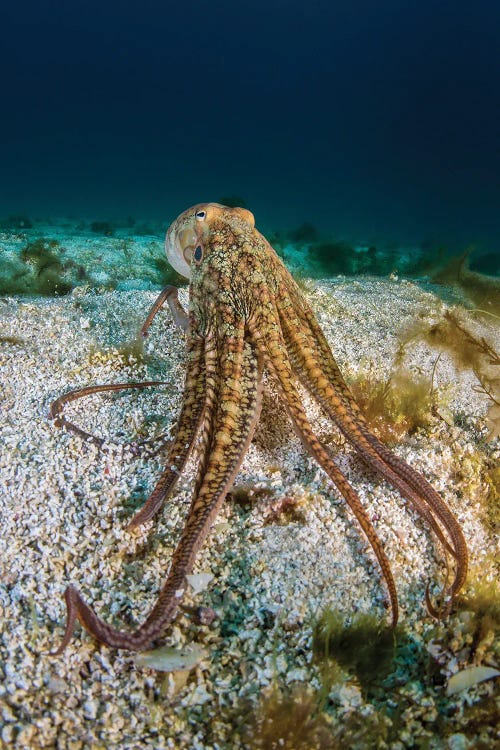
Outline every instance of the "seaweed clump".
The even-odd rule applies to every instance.
[[[500,535],[500,466],[493,465],[483,474],[487,485],[487,494],[485,508],[485,522],[488,529],[495,535]]]
[[[347,748],[378,748],[385,747],[389,734],[391,722],[386,716],[369,705],[362,713],[356,710],[347,711],[343,713],[341,722],[336,722],[327,711],[327,702],[324,695],[302,684],[297,684],[290,689],[280,688],[275,685],[262,697],[257,711],[253,712],[243,732],[246,747],[252,750],[341,750]]]
[[[316,693],[299,684],[288,693],[281,690],[274,686],[263,698],[252,723],[246,728],[248,746],[254,750],[335,750],[341,746],[334,737],[332,724],[326,713],[321,710]]]
[[[187,280],[176,271],[175,271],[166,258],[160,257],[155,257],[153,260],[153,264],[157,272],[158,282],[163,285],[171,284],[177,286],[185,286]]]
[[[485,312],[496,316],[500,314],[500,278],[473,270],[469,266],[469,260],[474,248],[470,247],[462,255],[451,257],[446,266],[432,276],[432,281],[439,284],[458,286],[471,301]],[[498,273],[498,259],[493,253],[484,258],[496,259],[494,265],[491,260],[485,266],[490,268]]]
[[[420,339],[450,355],[458,369],[471,369],[480,383],[480,390],[491,400],[491,406],[487,416],[490,428],[489,439],[494,438],[500,434],[500,356],[484,336],[476,334],[465,316],[465,312],[458,309],[445,310],[444,315],[432,323],[417,321],[402,335],[402,348],[406,347],[409,342]]]
[[[362,688],[366,689],[374,683],[380,682],[391,672],[396,648],[396,638],[394,630],[386,625],[374,614],[360,614],[355,617],[350,625],[346,625],[341,614],[330,609],[326,609],[315,624],[313,631],[313,653],[316,661],[335,677],[337,669],[337,665],[356,676]]]
[[[67,278],[66,271],[73,265],[72,261],[63,261],[59,255],[62,251],[57,240],[51,240],[40,238],[27,244],[20,252],[19,259],[23,265],[16,263],[5,263],[0,284],[1,291],[5,293],[18,294],[64,295],[71,291],[72,287]]]
[[[289,231],[287,234],[289,240],[298,243],[313,243],[319,241],[319,232],[311,223],[306,221],[294,229]]]
[[[353,247],[348,242],[341,240],[333,241],[316,242],[310,246],[309,251],[313,263],[317,266],[319,271],[326,274],[343,274],[347,275],[352,274],[355,270],[355,252]]]
[[[387,380],[377,378],[371,370],[365,370],[348,380],[350,389],[356,401],[360,407],[370,427],[382,441],[396,444],[403,436],[413,433],[419,429],[425,429],[431,425],[436,411],[446,414],[445,410],[444,395],[439,393],[433,388],[432,379],[421,375],[415,375],[403,367],[396,369]]]
[[[461,613],[469,615],[464,619],[469,637],[467,640],[470,651],[469,657],[475,664],[479,664],[486,660],[494,659],[497,664],[500,660],[500,585],[497,580],[490,580],[484,577],[483,571],[477,571],[473,583],[469,585],[468,590],[457,601],[457,606]]]

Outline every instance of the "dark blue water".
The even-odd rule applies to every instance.
[[[499,52],[500,4],[495,0],[442,2],[389,0],[292,0],[188,2],[73,0],[67,3],[29,0],[1,4],[0,217],[16,211],[33,216],[152,217],[169,221],[192,203],[241,195],[263,230],[295,227],[305,221],[350,241],[415,243],[436,242],[462,248],[472,241],[491,254],[500,249],[500,57]]]

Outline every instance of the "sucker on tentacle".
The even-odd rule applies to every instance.
[[[133,650],[143,649],[162,635],[177,613],[197,552],[231,486],[253,436],[261,404],[262,374],[264,367],[277,384],[294,427],[304,445],[340,491],[358,521],[378,560],[390,597],[393,626],[398,620],[398,601],[396,587],[387,555],[360,499],[313,430],[300,399],[295,381],[300,381],[330,419],[334,421],[365,462],[400,492],[429,526],[447,554],[454,560],[455,570],[451,585],[446,582],[442,592],[446,600],[440,609],[431,602],[427,586],[425,597],[430,614],[438,617],[448,613],[467,576],[467,547],[460,525],[442,498],[419,473],[395,455],[370,432],[365,420],[352,397],[311,308],[276,253],[256,229],[253,216],[248,210],[211,203],[197,205],[181,214],[167,231],[165,246],[169,261],[178,272],[190,278],[189,310],[186,314],[179,302],[175,287],[165,287],[151,308],[140,332],[144,337],[161,306],[167,301],[177,324],[186,334],[187,366],[182,403],[174,437],[169,446],[165,468],[146,503],[131,520],[128,527],[132,530],[155,516],[172,493],[179,476],[197,441],[200,459],[191,505],[165,581],[157,600],[144,622],[133,632],[119,631],[101,620],[71,584],[66,590],[67,624],[58,655],[68,646],[77,619],[98,641],[112,647]],[[62,417],[62,408],[66,402],[98,391],[155,385],[151,382],[90,387],[61,396],[50,410],[58,425],[68,427],[84,438],[94,438]]]

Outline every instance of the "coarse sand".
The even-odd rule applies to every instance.
[[[183,613],[166,633],[165,643],[178,648],[199,642],[207,655],[189,675],[167,674],[135,665],[132,655],[101,647],[78,626],[70,646],[59,658],[47,655],[62,638],[65,620],[64,589],[72,582],[105,620],[125,629],[140,623],[155,602],[189,506],[196,461],[195,455],[160,517],[135,533],[126,532],[127,521],[147,496],[161,470],[162,457],[133,452],[127,442],[171,433],[179,410],[184,372],[184,336],[172,323],[168,309],[155,319],[141,362],[119,348],[133,339],[157,293],[145,290],[97,292],[81,286],[63,298],[6,297],[0,300],[0,508],[0,746],[11,748],[247,748],[235,719],[256,708],[269,685],[318,684],[318,674],[310,652],[314,619],[329,605],[348,618],[357,612],[372,612],[387,620],[386,593],[374,555],[342,499],[294,435],[275,388],[267,381],[261,423],[235,483],[249,503],[228,499],[196,561],[195,572],[214,576],[205,591],[189,594],[185,603],[212,607],[219,616],[211,626],[199,626]],[[423,342],[413,342],[405,352],[405,365],[416,374],[434,375],[434,387],[447,391],[454,424],[436,418],[431,428],[406,436],[394,450],[429,479],[455,512],[467,539],[473,567],[488,576],[498,543],[483,526],[482,477],[473,460],[479,440],[485,446],[488,400],[470,369],[458,372],[445,352],[435,367],[437,352]],[[389,376],[399,342],[398,335],[416,318],[439,316],[445,305],[432,291],[406,281],[364,278],[359,280],[306,281],[308,295],[343,372],[353,374],[370,365],[381,376]],[[394,572],[404,625],[421,644],[433,624],[424,607],[426,583],[439,581],[444,566],[431,534],[395,490],[367,471],[334,427],[304,394],[305,404],[318,434],[335,451],[335,460],[357,490],[382,541]],[[63,392],[86,385],[161,378],[165,385],[141,391],[89,396],[66,407],[65,415],[81,427],[106,439],[103,450],[54,425],[49,418],[50,403]],[[354,678],[347,677],[332,689],[329,711],[334,723],[350,712],[372,710]],[[285,523],[274,512],[284,498],[292,498],[301,515]],[[425,711],[436,710],[437,694],[424,686],[427,703],[412,732],[426,731]],[[477,329],[498,345],[498,328],[483,319]],[[469,467],[469,495],[461,487],[456,466]],[[391,748],[413,747],[402,737]],[[484,449],[498,459],[498,443]],[[450,747],[437,739],[427,747]],[[470,690],[492,690],[492,682]],[[454,696],[455,707],[466,699]]]

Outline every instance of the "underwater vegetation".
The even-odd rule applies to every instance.
[[[330,609],[325,610],[313,624],[312,646],[319,682],[296,683],[288,687],[280,684],[277,678],[252,712],[243,735],[249,750],[269,748],[294,748],[306,750],[310,748],[370,750],[392,746],[422,748],[454,747],[452,737],[463,743],[456,746],[485,750],[496,746],[500,709],[494,683],[470,683],[476,692],[464,700],[464,693],[448,694],[446,685],[457,671],[481,664],[498,665],[500,654],[500,593],[498,584],[478,575],[457,603],[457,610],[446,621],[426,626],[421,637],[400,626],[395,631],[383,626],[373,615],[357,614],[348,625],[340,613]],[[353,702],[345,705],[347,696],[353,696]]]
[[[162,245],[156,239],[146,242],[127,237],[109,239],[109,243],[104,239],[91,240],[87,238],[65,247],[56,238],[42,237],[26,241],[22,235],[10,241],[4,256],[1,247],[0,278],[0,294],[38,295],[49,296],[66,295],[78,286],[85,286],[108,290],[116,288],[127,290],[133,288],[148,288],[152,285],[164,286],[170,283],[181,287],[186,281],[172,268],[164,256]],[[148,235],[154,230],[145,226],[145,231]]]
[[[500,467],[488,447],[492,440],[500,434],[500,356],[485,337],[475,332],[474,321],[466,310],[459,308],[446,309],[436,320],[417,319],[401,334],[401,343],[393,369],[388,378],[382,379],[371,366],[347,376],[347,382],[371,429],[385,442],[393,444],[420,429],[429,430],[441,419],[449,425],[463,426],[460,413],[451,413],[450,404],[453,390],[452,386],[434,387],[435,374],[443,351],[450,356],[458,369],[468,369],[473,371],[478,380],[477,390],[488,396],[490,403],[486,418],[489,433],[479,440],[474,451],[463,454],[456,444],[453,450],[454,459],[451,475],[459,493],[464,496],[476,498],[481,505],[483,525],[493,535],[500,533]],[[432,372],[427,376],[412,372],[402,365],[406,348],[416,340],[424,340],[438,351]]]
[[[318,230],[311,223],[306,221],[296,228],[289,231],[286,236],[289,241],[297,243],[313,243],[318,241],[320,236]]]
[[[428,377],[410,372],[407,368],[397,366],[386,380],[382,379],[371,368],[362,370],[354,376],[347,377],[349,386],[370,427],[382,441],[389,443],[397,443],[406,435],[412,433],[421,428],[428,428],[435,419],[436,412],[446,413],[448,396],[443,390],[434,389],[432,375]]]
[[[158,279],[162,286],[165,286],[171,284],[177,287],[186,286],[186,279],[176,272],[164,256],[160,256],[153,259],[153,265],[156,270]]]
[[[355,675],[364,689],[375,681],[380,682],[390,672],[396,648],[396,632],[373,614],[360,614],[354,617],[350,625],[346,625],[343,617],[340,613],[327,608],[316,622],[313,631],[313,653],[316,663],[329,665],[332,660],[345,670]],[[331,665],[322,673],[336,676],[336,668],[332,670]]]
[[[474,323],[467,311],[460,308],[452,308],[445,311],[439,319],[432,322],[417,320],[401,335],[401,352],[411,341],[422,340],[451,356],[455,365],[459,370],[468,369],[472,370],[480,383],[479,389],[491,400],[491,406],[487,417],[490,427],[489,438],[492,439],[500,434],[500,356],[486,338],[474,332]]]
[[[465,294],[481,311],[495,315],[500,315],[500,278],[470,270],[469,266],[470,256],[475,248],[469,248],[462,255],[452,257],[447,264],[432,276],[432,281],[439,284],[458,286]],[[491,266],[492,270],[498,270],[498,258],[491,253],[491,258],[496,260],[496,262],[491,261],[486,267]]]
[[[426,277],[437,284],[452,286],[462,291],[478,307],[495,314],[500,314],[500,279],[494,275],[500,273],[500,262],[494,253],[480,255],[475,261],[480,269],[470,270],[468,263],[472,247],[460,256],[452,255],[444,246],[425,241],[419,246],[405,249],[388,243],[371,242],[357,243],[341,238],[325,236],[310,222],[306,221],[296,227],[285,231],[275,231],[269,238],[270,243],[279,255],[286,258],[294,268],[293,252],[289,246],[294,245],[306,253],[301,266],[306,266],[305,275],[315,277],[329,277],[338,275],[353,276],[363,275],[386,276],[399,272],[408,278],[422,279]]]
[[[281,690],[275,686],[262,699],[258,712],[255,716],[255,723],[248,726],[245,737],[247,746],[253,750],[332,750],[340,747],[333,734],[331,721],[326,713],[322,711],[316,694],[304,686],[297,686],[290,691]]]
[[[84,269],[73,261],[64,259],[63,255],[64,251],[57,240],[41,238],[27,243],[20,253],[18,262],[8,260],[3,263],[0,273],[0,292],[10,294],[64,295],[71,291],[72,285],[69,281],[69,271],[84,279],[85,273]]]
[[[368,273],[372,263],[368,263],[365,269],[359,268],[353,247],[345,241],[339,240],[340,241],[316,242],[311,245],[309,249],[309,255],[313,264],[322,275],[341,274],[349,275],[355,273]]]
[[[489,579],[484,576],[484,569],[479,567],[471,571],[471,582],[465,592],[457,601],[457,608],[464,626],[463,631],[465,638],[466,646],[469,650],[468,659],[476,665],[488,661],[500,664],[500,583],[494,579]]]

